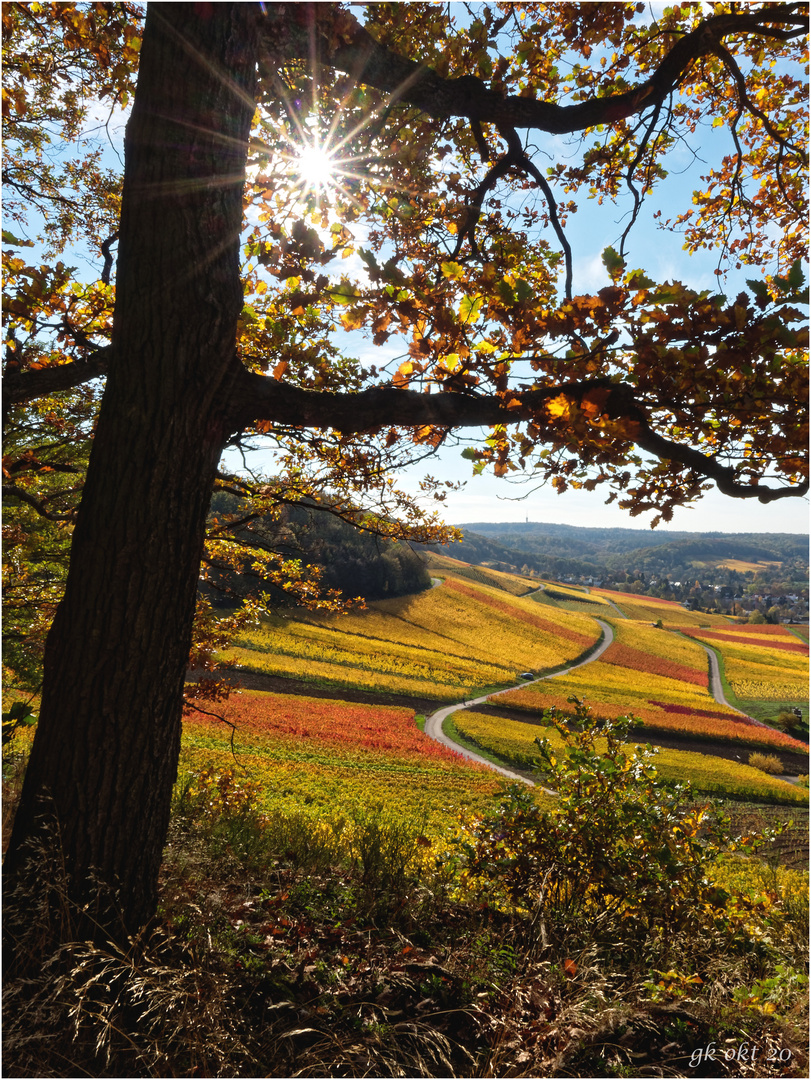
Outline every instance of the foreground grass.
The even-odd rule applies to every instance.
[[[637,901],[608,909],[586,887],[577,906],[544,899],[543,874],[529,869],[529,890],[513,901],[500,885],[500,872],[475,875],[470,846],[499,837],[491,777],[441,754],[433,761],[446,791],[418,767],[422,734],[402,709],[378,712],[376,732],[370,710],[331,716],[348,741],[346,757],[356,762],[359,799],[344,776],[341,799],[302,784],[280,799],[268,796],[289,727],[307,716],[306,698],[255,711],[253,695],[240,700],[243,739],[266,744],[266,754],[248,776],[245,756],[221,757],[213,726],[189,725],[162,872],[160,916],[142,939],[123,946],[76,942],[41,962],[41,977],[6,986],[4,1076],[428,1076],[807,1076],[807,873],[751,857],[723,856],[709,866],[711,904],[662,923],[638,915]],[[339,764],[327,737],[313,738],[317,717],[312,711],[309,733],[288,731],[308,765],[327,775]],[[375,757],[402,765],[394,787],[373,799],[363,786]],[[467,810],[447,796],[451,777],[466,770],[470,780]],[[32,896],[30,914],[34,942],[44,906]]]
[[[735,918],[706,927],[701,936],[678,931],[666,937],[587,908],[574,918],[547,912],[543,940],[533,913],[505,905],[461,875],[460,849],[451,842],[425,841],[421,822],[381,808],[336,829],[334,816],[258,812],[255,789],[230,772],[211,772],[178,789],[163,871],[161,916],[150,937],[125,949],[77,944],[47,963],[32,1003],[15,1015],[16,987],[7,992],[5,1075],[14,1076],[572,1076],[715,1076],[806,1076],[804,969],[807,946],[805,911],[806,876],[752,860],[730,859],[717,869],[719,885],[737,897]],[[719,1060],[694,1061],[711,1044],[722,1048]],[[738,1057],[722,1056],[733,1045]]]

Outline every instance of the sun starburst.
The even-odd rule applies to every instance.
[[[317,142],[310,142],[302,144],[292,162],[294,170],[298,174],[299,182],[305,191],[312,191],[318,194],[327,192],[332,188],[336,186],[340,165],[334,154]]]

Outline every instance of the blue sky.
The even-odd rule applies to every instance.
[[[568,490],[560,496],[550,487],[538,487],[514,475],[499,480],[490,473],[473,477],[471,464],[461,457],[462,446],[447,446],[432,460],[398,474],[398,485],[415,494],[424,472],[444,480],[465,481],[464,490],[449,493],[441,514],[452,525],[478,521],[552,521],[577,525],[608,525],[649,529],[654,512],[633,518],[615,504],[605,506],[609,490],[592,492]],[[681,236],[657,228],[651,215],[659,209],[665,218],[683,211],[691,202],[691,194],[708,164],[735,150],[726,127],[712,128],[709,122],[673,147],[666,164],[669,174],[647,203],[628,241],[628,266],[645,270],[655,281],[680,280],[692,288],[721,292],[734,297],[757,272],[746,268],[719,279],[715,273],[718,263],[717,253],[706,250],[691,255],[683,250]],[[790,498],[764,505],[754,500],[731,499],[712,489],[695,505],[678,510],[665,528],[694,531],[765,532],[774,531],[806,533],[808,529],[808,499]],[[573,292],[591,293],[610,283],[600,255],[607,246],[619,247],[630,199],[615,205],[582,199],[578,212],[571,215],[565,231],[573,252]],[[576,141],[532,132],[526,141],[539,150],[535,160],[541,168],[554,161],[565,161],[576,156]],[[401,338],[377,349],[358,332],[347,345],[347,352],[377,367],[386,359],[402,356],[405,346]],[[366,270],[357,254],[336,269],[362,279]],[[558,246],[551,228],[544,235],[554,247]],[[462,5],[452,5],[461,19],[466,19]],[[469,440],[475,432],[463,433]],[[450,158],[443,165],[450,169]]]

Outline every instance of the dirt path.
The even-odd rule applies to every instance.
[[[429,737],[461,754],[468,759],[481,763],[509,778],[534,786],[532,781],[519,773],[495,764],[483,757],[461,746],[443,733],[442,726],[446,718],[455,712],[488,702],[490,698],[506,693],[520,686],[525,686],[566,674],[574,669],[597,660],[613,641],[613,631],[610,625],[597,618],[604,635],[603,641],[588,657],[558,672],[531,680],[524,681],[494,694],[489,694],[441,708],[430,715],[426,720],[424,731]]]

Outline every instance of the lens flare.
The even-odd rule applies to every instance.
[[[297,155],[294,166],[305,189],[317,192],[323,192],[336,185],[336,162],[333,156],[320,145],[314,143],[301,147]]]

